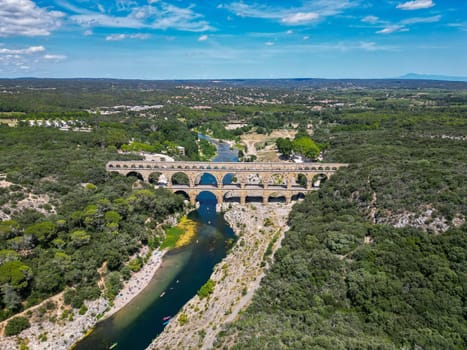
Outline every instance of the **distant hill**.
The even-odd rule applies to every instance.
[[[435,80],[426,76],[409,74],[403,77],[391,79],[334,79],[312,78],[284,79],[229,79],[213,80],[209,79],[203,80],[139,80],[84,78],[56,79],[46,78],[36,78],[0,79],[0,88],[49,89],[53,88],[79,91],[83,89],[95,92],[110,89],[116,90],[120,89],[167,90],[182,86],[215,87],[258,88],[287,89],[346,89],[390,89],[394,88],[419,89],[429,88],[448,89],[467,89],[467,77],[463,80]]]
[[[425,74],[409,73],[398,78],[401,79],[405,79],[428,80],[449,81],[456,81],[467,82],[467,77],[447,76],[441,75]]]

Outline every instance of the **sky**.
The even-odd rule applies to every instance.
[[[140,79],[218,79],[241,78],[391,78],[410,73],[467,76],[467,0],[274,0],[270,1],[248,0],[206,0],[196,1],[172,0],[0,0],[0,78],[41,77],[64,78],[82,77]]]

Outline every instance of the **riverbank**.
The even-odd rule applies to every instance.
[[[292,205],[277,203],[265,206],[261,204],[242,206],[238,204],[224,205],[225,218],[239,238],[229,254],[215,268],[211,276],[214,286],[212,293],[206,298],[202,299],[197,295],[190,300],[171,321],[160,336],[154,340],[148,349],[211,349],[223,325],[234,320],[240,311],[249,304],[263,277],[271,261],[270,258],[279,247],[284,234],[288,230],[287,221]]]
[[[155,250],[151,255],[147,263],[137,272],[132,274],[129,280],[125,282],[123,287],[111,306],[108,300],[103,297],[93,301],[85,301],[87,310],[83,315],[79,315],[79,310],[64,305],[63,292],[46,300],[39,305],[25,311],[22,315],[30,319],[31,327],[16,336],[0,338],[0,350],[15,350],[19,348],[19,344],[26,344],[32,350],[64,350],[68,349],[94,327],[97,322],[114,314],[126,305],[146,287],[161,264],[163,257],[167,250],[159,251]],[[52,302],[54,306],[53,310],[44,311],[48,302]],[[138,254],[143,255],[148,252],[148,247],[143,247]]]

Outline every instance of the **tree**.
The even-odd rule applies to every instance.
[[[307,158],[312,159],[316,158],[319,154],[320,153],[320,149],[319,148],[311,138],[307,136],[302,136],[298,138],[296,138],[293,142],[293,150],[297,153],[301,154]]]
[[[71,233],[70,236],[72,244],[75,247],[79,247],[87,244],[90,242],[91,236],[90,234],[83,230],[78,230]]]
[[[10,309],[11,310],[15,310],[20,305],[21,301],[21,299],[17,292],[8,284],[4,284],[1,288],[1,291],[3,295],[2,300],[6,307]]]
[[[278,138],[276,141],[276,146],[279,152],[285,156],[286,157],[290,157],[291,154],[293,149],[293,145],[290,139],[288,138]]]
[[[8,261],[0,265],[0,285],[9,284],[12,288],[16,290],[20,290],[28,286],[28,282],[32,277],[32,270],[30,267],[19,261]]]
[[[54,223],[47,221],[39,223],[28,226],[24,231],[24,235],[31,235],[35,237],[39,242],[44,243],[42,242],[47,242],[52,239],[53,239],[56,231],[56,226]]]

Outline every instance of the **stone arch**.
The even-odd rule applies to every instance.
[[[177,172],[171,175],[170,181],[172,185],[184,185],[188,186],[190,185],[190,181],[188,176],[186,173],[182,172]]]
[[[264,202],[264,198],[263,195],[257,194],[247,194],[245,198],[245,202],[248,203],[262,203]]]
[[[226,203],[239,203],[241,202],[241,198],[240,194],[236,194],[236,193],[232,191],[228,191],[224,193],[223,198],[223,202]]]
[[[190,201],[190,197],[188,193],[186,191],[180,190],[178,190],[173,193],[176,195],[183,196],[184,200]]]
[[[327,175],[323,173],[319,173],[319,174],[314,175],[312,179],[312,187],[315,188],[319,188],[326,180],[327,182],[328,177]]]
[[[301,192],[294,194],[291,198],[292,201],[296,201],[303,200],[305,197],[305,193]]]
[[[212,185],[218,187],[219,187],[218,179],[217,179],[215,175],[209,172],[204,172],[196,175],[194,182],[194,186],[201,185]]]
[[[287,176],[284,172],[284,174],[278,173],[274,173],[270,175],[268,181],[269,186],[277,186],[284,187],[284,189],[287,185],[287,180],[288,182]]]
[[[210,191],[201,191],[196,195],[196,199],[194,199],[198,202],[202,200],[202,201],[207,203],[210,204],[214,204],[214,205],[219,203],[219,199],[217,198],[216,194]]]
[[[108,167],[110,168],[114,168],[115,167],[111,164],[110,163]]]
[[[263,194],[268,197],[266,199],[265,197],[265,202],[270,203],[286,203],[287,201],[286,195],[283,193],[277,192],[273,192],[268,194]]]
[[[135,177],[142,181],[144,181],[144,178],[142,174],[136,171],[131,171],[126,174],[127,177]]]
[[[226,175],[225,173],[222,179],[222,184],[225,185],[235,185],[240,188],[240,182],[241,180],[236,173],[227,173]]]
[[[307,188],[308,180],[307,176],[303,173],[297,173],[294,179],[295,185],[296,187]]]
[[[149,175],[148,179],[149,183],[156,185],[167,185],[168,181],[167,177],[162,173],[160,172],[153,172]]]

